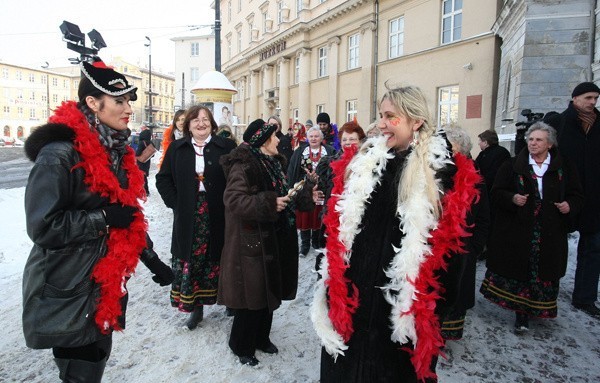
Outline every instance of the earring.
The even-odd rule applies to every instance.
[[[418,131],[413,131],[413,137],[409,144],[411,146],[409,147],[415,148],[418,144],[419,143],[418,138],[419,136]]]
[[[97,114],[95,114],[95,124],[97,127],[100,123],[99,119],[98,118]]]

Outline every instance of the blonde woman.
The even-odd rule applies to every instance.
[[[443,343],[440,333],[439,318],[455,298],[459,275],[443,272],[448,261],[461,261],[461,257],[448,258],[461,248],[460,235],[464,233],[466,213],[477,194],[475,183],[479,178],[472,165],[461,156],[454,161],[448,142],[431,124],[427,105],[423,93],[415,86],[387,90],[379,103],[381,136],[368,140],[354,157],[356,150],[348,149],[334,168],[335,174],[345,174],[345,177],[334,177],[334,185],[324,221],[327,231],[326,255],[320,267],[321,276],[311,311],[312,320],[323,345],[320,382],[414,382],[435,377],[435,362]],[[444,207],[449,205],[453,207],[446,214]]]

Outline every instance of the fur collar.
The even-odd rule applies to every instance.
[[[60,123],[48,123],[37,128],[33,131],[25,142],[24,149],[27,157],[34,163],[41,149],[50,142],[65,141],[73,142],[76,133],[67,125]]]
[[[242,163],[247,165],[248,167],[255,162],[258,167],[257,172],[261,172],[261,169],[256,158],[252,153],[249,148],[246,144],[241,144],[233,150],[228,154],[221,157],[220,163],[226,176],[227,176],[232,166],[236,163]],[[278,154],[274,156],[281,164],[283,169],[287,169],[287,160],[282,154]],[[263,173],[259,173],[259,175]]]

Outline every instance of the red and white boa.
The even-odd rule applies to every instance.
[[[445,269],[449,253],[461,253],[463,245],[462,238],[468,235],[465,229],[467,213],[479,194],[476,184],[481,180],[473,165],[465,156],[458,154],[453,158],[458,170],[454,177],[454,188],[446,192],[442,199],[442,215],[439,220],[435,219],[433,208],[426,197],[426,186],[423,174],[417,175],[408,199],[397,206],[401,231],[405,234],[398,249],[394,247],[395,255],[386,272],[391,281],[381,290],[391,307],[390,320],[392,327],[392,340],[400,345],[412,342],[411,359],[419,380],[436,376],[430,369],[432,358],[439,354],[443,344],[438,317],[433,313],[442,287],[435,277],[436,270]],[[356,150],[347,150],[339,160],[331,164],[334,175],[334,185],[324,221],[327,237],[326,253],[321,266],[322,279],[318,282],[311,311],[311,317],[316,331],[326,351],[335,358],[342,355],[354,330],[352,316],[359,304],[358,290],[345,275],[346,269],[350,267],[352,245],[365,211],[367,201],[379,182],[391,155],[385,144],[385,137],[367,141],[355,157]],[[438,171],[451,161],[444,137],[437,135],[430,140],[428,161],[432,171]],[[347,170],[351,170],[348,179],[343,181]],[[414,150],[407,159],[415,155]]]
[[[100,286],[101,293],[97,305],[95,320],[96,324],[103,333],[108,333],[113,330],[122,330],[118,320],[122,313],[121,299],[127,292],[125,286],[127,280],[134,271],[142,251],[146,246],[146,234],[147,225],[138,199],[145,199],[143,172],[138,169],[133,150],[128,146],[121,165],[128,175],[128,189],[121,188],[118,179],[111,169],[111,162],[108,152],[99,140],[98,133],[92,130],[84,115],[73,100],[62,104],[48,120],[52,123],[59,123],[67,125],[75,132],[74,148],[83,160],[73,168],[82,168],[85,174],[84,181],[91,191],[109,199],[110,203],[118,203],[139,208],[129,228],[111,228],[107,240],[107,252],[95,265],[92,277]]]

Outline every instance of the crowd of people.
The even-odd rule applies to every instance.
[[[435,126],[424,93],[416,86],[388,88],[378,102],[379,120],[364,129],[354,120],[337,127],[326,112],[318,113],[316,124],[295,122],[286,130],[278,115],[249,122],[238,145],[230,126],[218,126],[210,109],[200,105],[177,111],[163,139],[155,185],[162,200],[173,213],[170,267],[154,252],[143,210],[143,201],[149,196],[146,163],[139,160],[147,141],[141,136],[137,154],[127,145],[130,132],[127,125],[137,90],[125,77],[97,60],[82,63],[78,102],[65,102],[26,142],[25,151],[34,164],[25,193],[27,232],[34,243],[23,276],[23,327],[27,347],[52,349],[62,382],[100,382],[111,351],[113,331],[125,329],[126,285],[140,260],[152,271],[154,282],[169,287],[170,306],[189,315],[183,327],[191,331],[204,319],[204,306],[218,304],[233,318],[227,344],[242,365],[259,365],[256,351],[276,355],[279,350],[270,335],[274,312],[284,301],[296,299],[299,258],[314,249],[317,275],[310,319],[322,345],[320,382],[436,382],[435,366],[447,340],[463,338],[466,313],[475,303],[477,259],[485,257],[487,271],[479,290],[487,300],[515,313],[514,332],[527,333],[530,318],[556,318],[559,284],[567,265],[567,234],[580,231],[573,306],[599,319],[596,303],[600,257],[600,169],[594,162],[600,143],[600,121],[595,107],[600,91],[592,82],[576,86],[568,110],[531,126],[526,133],[526,147],[513,157],[499,144],[497,134],[489,129],[479,135],[481,152],[473,161],[469,134],[457,125]]]

